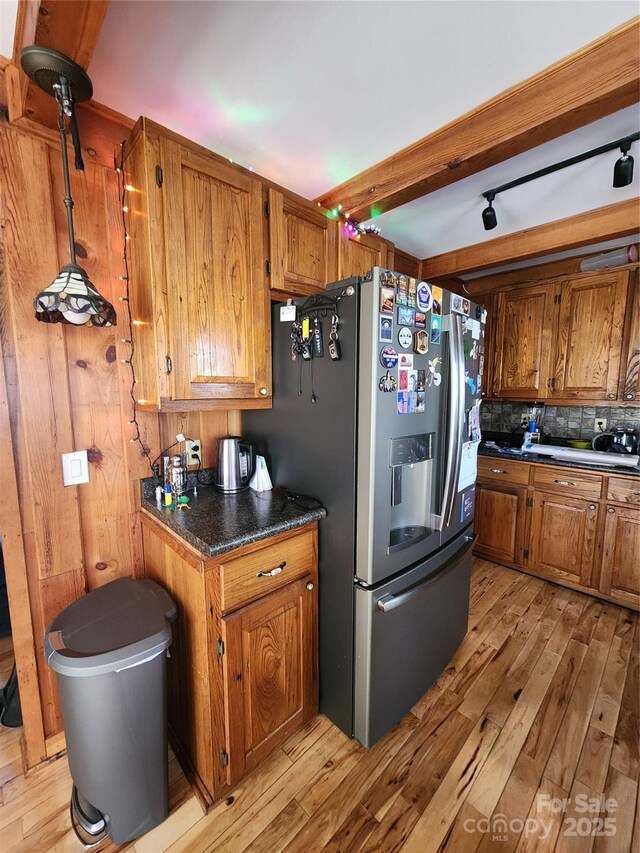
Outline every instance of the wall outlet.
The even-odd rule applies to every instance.
[[[185,439],[185,445],[186,463],[187,467],[197,466],[202,459],[202,452],[200,439]]]
[[[527,428],[530,421],[529,422],[529,417],[525,414],[524,413],[521,417],[520,426],[524,426],[526,430],[526,428]]]
[[[605,432],[607,427],[607,418],[596,418],[594,422],[594,433],[596,434]]]

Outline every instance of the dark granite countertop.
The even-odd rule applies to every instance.
[[[142,481],[141,506],[151,516],[194,547],[206,557],[211,557],[225,552],[319,520],[327,515],[322,507],[310,510],[302,509],[284,496],[282,490],[258,493],[250,489],[236,494],[225,494],[210,486],[198,485],[198,495],[193,496],[193,477],[189,476],[189,510],[179,510],[157,506],[152,479]]]
[[[604,466],[559,459],[547,456],[543,456],[533,453],[524,453],[520,454],[511,452],[507,448],[503,450],[498,448],[488,447],[482,441],[478,451],[479,455],[516,461],[576,469],[589,470],[599,473],[607,473],[615,476],[626,475],[640,477],[640,469],[636,467],[614,466]]]

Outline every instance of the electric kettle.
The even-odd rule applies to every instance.
[[[215,486],[225,492],[230,493],[238,492],[247,488],[255,470],[256,454],[254,445],[245,441],[240,437],[228,436],[218,439]]]
[[[597,450],[611,452],[635,454],[637,452],[638,438],[636,431],[630,428],[621,428],[609,433],[601,433],[595,436],[592,442],[592,449]]]

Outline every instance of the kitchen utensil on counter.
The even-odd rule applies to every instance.
[[[637,431],[631,428],[619,428],[611,432],[597,434],[592,441],[591,446],[594,450],[616,453],[636,454],[638,447],[638,436]]]
[[[590,440],[577,439],[575,440],[569,440],[568,442],[571,447],[577,449],[590,449],[592,447]]]
[[[255,446],[240,437],[234,436],[218,438],[215,486],[226,493],[233,493],[246,489],[255,472],[256,458]]]

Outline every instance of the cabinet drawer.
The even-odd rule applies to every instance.
[[[529,480],[529,464],[505,459],[483,457],[478,456],[478,478],[484,478],[493,480],[504,481],[520,485],[527,485]]]
[[[610,477],[608,481],[608,489],[607,494],[608,500],[618,502],[631,503],[640,506],[640,478],[634,481],[621,478]]]
[[[307,532],[287,540],[267,546],[249,555],[222,563],[220,567],[221,607],[224,613],[230,612],[315,570],[316,557],[313,532]]]
[[[601,492],[602,477],[594,474],[586,474],[576,469],[563,469],[541,465],[536,467],[534,475],[534,483],[536,487],[542,488],[546,491],[558,492],[570,496],[576,496],[599,499]]]

